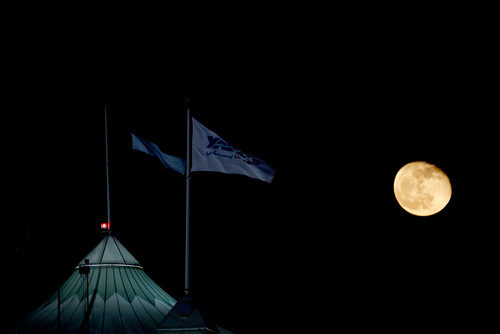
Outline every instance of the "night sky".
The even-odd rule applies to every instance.
[[[67,279],[77,264],[100,240],[99,224],[106,220],[104,105],[109,103],[111,210],[112,228],[119,240],[142,264],[146,273],[175,299],[182,295],[184,280],[184,233],[185,188],[184,177],[163,167],[158,159],[131,149],[131,131],[157,144],[166,153],[185,158],[186,118],[183,95],[190,95],[192,115],[234,147],[264,160],[277,171],[271,184],[241,176],[204,172],[192,173],[192,292],[203,313],[234,333],[283,332],[287,329],[356,329],[460,328],[478,323],[472,317],[483,304],[483,269],[489,266],[491,215],[488,194],[493,146],[493,109],[485,102],[492,91],[485,86],[482,42],[463,21],[413,20],[409,23],[403,18],[391,21],[295,24],[288,28],[278,24],[256,31],[248,20],[235,31],[224,26],[209,31],[197,30],[180,45],[152,30],[108,27],[97,44],[82,31],[70,38],[32,29],[13,41],[4,72],[7,84],[2,102],[2,130],[4,176],[3,239],[8,285],[11,323],[46,300]],[[393,195],[393,178],[402,165],[420,159],[441,167],[451,179],[453,194],[448,207],[432,217],[415,217],[400,208]]]

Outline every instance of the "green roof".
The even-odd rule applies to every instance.
[[[57,333],[58,319],[63,333],[68,334],[76,333],[83,328],[85,321],[85,316],[88,315],[89,333],[112,334],[124,333],[131,334],[155,333],[157,327],[176,302],[173,298],[158,286],[143,270],[139,263],[117,239],[113,234],[107,234],[101,241],[78,265],[73,273],[55,294],[28,316],[18,330],[19,333]],[[85,259],[89,259],[88,274],[88,299],[89,307],[86,311],[87,297],[87,275],[83,269]]]
[[[120,243],[116,237],[111,234],[107,234],[97,246],[78,264],[79,266],[84,264],[84,260],[88,259],[90,265],[103,264],[112,264],[135,265],[140,266],[139,262],[135,259],[125,247]]]

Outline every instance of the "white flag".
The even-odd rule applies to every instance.
[[[234,148],[212,131],[208,129],[192,117],[193,129],[192,154],[192,166],[191,171],[211,171],[232,174],[240,174],[267,182],[271,182],[275,171],[263,161],[259,159]]]
[[[162,152],[157,145],[142,138],[132,133],[132,148],[135,150],[141,151],[150,155],[158,157],[164,166],[181,174],[185,174],[186,165],[186,161],[183,159],[178,157],[172,156]]]

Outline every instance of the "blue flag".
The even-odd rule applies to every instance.
[[[158,146],[153,143],[146,140],[132,133],[132,149],[140,151],[146,153],[150,155],[158,157],[164,166],[179,173],[185,175],[186,163],[184,159],[166,154],[161,151]]]
[[[262,160],[251,155],[234,148],[215,133],[204,126],[192,117],[193,127],[192,156],[192,167],[191,171],[211,171],[232,174],[239,174],[264,181],[270,183],[274,176],[275,170]]]

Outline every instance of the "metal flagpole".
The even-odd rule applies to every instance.
[[[85,316],[86,332],[88,333],[90,332],[89,323],[90,310],[89,303],[89,275],[88,260],[87,258],[85,264],[87,265],[86,278],[86,311]]]
[[[185,284],[184,291],[187,296],[189,294],[190,284],[190,217],[190,187],[191,177],[190,173],[191,167],[191,152],[192,148],[191,141],[191,117],[188,97],[186,95],[185,100],[185,104],[187,111],[187,135],[186,146],[187,144],[186,153],[186,169],[185,173],[186,187],[186,212],[185,217],[186,221],[185,232]]]
[[[106,166],[106,171],[107,193],[107,219],[108,225],[107,229],[110,230],[110,220],[111,222],[110,213],[110,195],[109,174],[109,167],[108,136],[108,125],[107,108],[105,104],[105,136]]]
[[[61,308],[60,310],[61,302],[61,294],[60,287],[57,292],[57,302],[58,300],[57,309],[57,333],[60,334],[62,333],[61,328]]]

